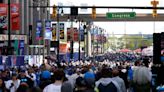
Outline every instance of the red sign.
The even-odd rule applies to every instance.
[[[10,10],[11,14],[12,17],[11,18],[12,28],[11,26],[12,30],[19,30],[20,28],[20,19],[19,15],[20,17],[19,10],[19,4],[11,4],[11,12]]]
[[[6,4],[0,4],[0,28],[7,29],[7,11],[8,9]]]
[[[72,41],[70,40],[77,41],[78,41],[78,33],[79,35],[77,28],[67,28],[67,41]]]
[[[77,28],[74,28],[74,41],[78,41],[78,32]]]
[[[59,49],[60,53],[67,53],[67,44],[60,44],[59,48],[61,49]]]

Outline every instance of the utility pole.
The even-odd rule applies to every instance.
[[[56,31],[58,44],[57,48],[58,46],[57,53],[57,59],[59,63],[60,61],[60,57],[59,59],[60,55],[60,36],[59,23],[59,12],[60,8],[58,6],[57,11],[57,33]]]
[[[11,12],[10,1],[11,0],[8,0],[8,48],[7,52],[8,50],[8,55],[11,55],[12,50],[11,49],[11,15],[9,14],[11,14],[10,10]]]
[[[81,34],[80,30],[81,32],[80,27],[80,19],[79,22],[79,57],[78,58],[80,62],[80,58],[81,54],[80,47],[81,38]]]

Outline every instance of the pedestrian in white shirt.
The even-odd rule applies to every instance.
[[[18,88],[20,84],[20,80],[18,79],[17,78],[17,74],[12,74],[12,79],[7,81],[6,84],[5,84],[7,89],[11,91],[9,92],[16,92],[16,91]]]
[[[37,85],[36,80],[36,76],[33,69],[32,68],[28,70],[27,77],[31,79],[33,82],[35,87]]]
[[[55,71],[53,77],[55,79],[54,83],[51,84],[47,86],[43,89],[43,92],[61,92],[61,88],[63,83],[64,77],[65,75],[63,70],[58,69],[58,70]]]
[[[119,77],[119,71],[116,69],[115,68],[112,72],[113,74],[113,78],[112,79],[117,82],[120,87],[122,91],[123,92],[127,92],[125,85],[125,83],[123,79]]]

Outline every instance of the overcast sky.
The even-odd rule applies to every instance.
[[[93,23],[96,25],[103,28],[104,29],[109,33],[122,34],[126,31],[127,34],[139,34],[137,33],[142,32],[144,34],[152,34],[154,31],[154,22],[128,22],[124,21],[126,22],[101,22]],[[150,4],[151,0],[50,0],[50,5],[56,4],[57,5],[62,3],[64,5],[73,5],[77,6],[78,5],[85,4],[89,6],[95,5],[96,6],[153,6]],[[96,13],[103,13],[116,11],[119,12],[124,12],[135,11],[137,13],[150,13],[153,11],[151,10],[133,10],[129,9],[127,10],[123,9],[119,10],[113,9],[97,9]],[[155,32],[164,32],[164,22],[155,22]],[[164,0],[157,0],[159,1],[159,5],[157,6],[164,7]],[[88,9],[87,12],[79,12],[82,13],[91,13],[91,10]],[[164,10],[158,10],[158,13],[164,13]],[[69,10],[66,10],[63,12],[68,13],[69,13]]]

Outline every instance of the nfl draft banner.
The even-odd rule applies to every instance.
[[[64,39],[64,23],[60,23],[60,39]]]
[[[57,27],[56,23],[53,23],[52,26],[52,40],[55,41],[56,39],[56,31]]]
[[[6,30],[7,30],[7,13],[8,9],[6,4],[0,4],[0,28],[2,28]]]
[[[46,39],[51,40],[52,38],[51,23],[51,21],[47,20],[45,22],[45,35],[44,39]]]
[[[36,27],[36,40],[40,40],[41,38],[41,36],[42,24],[41,20],[38,20],[36,24],[37,24]]]
[[[19,15],[20,17],[19,12],[19,4],[11,4],[11,12],[10,10],[11,14],[11,19],[12,27],[11,25],[12,30],[20,30],[20,19]]]

